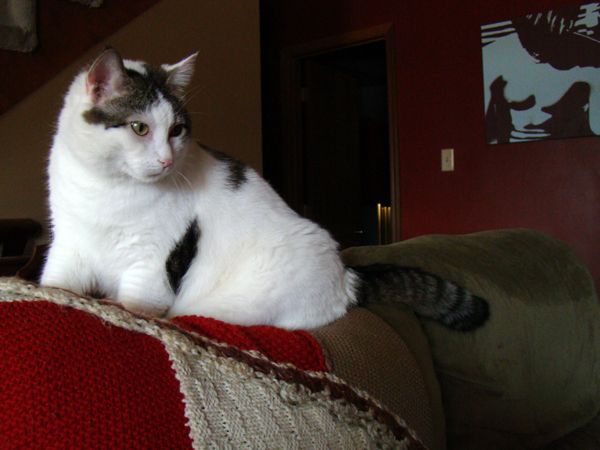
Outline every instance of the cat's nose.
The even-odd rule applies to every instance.
[[[164,167],[162,168],[167,168],[171,166],[173,164],[173,160],[171,159],[163,159],[159,160],[160,164]]]

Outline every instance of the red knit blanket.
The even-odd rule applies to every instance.
[[[241,448],[287,448],[293,440],[302,447],[339,448],[396,447],[398,443],[411,448],[423,448],[403,422],[365,394],[352,388],[326,372],[325,358],[316,340],[308,332],[283,330],[272,327],[241,327],[206,318],[190,317],[179,318],[172,323],[136,317],[119,307],[75,296],[64,291],[40,288],[17,280],[0,278],[0,448],[86,449],[105,448],[118,449]]]
[[[273,361],[292,364],[297,367],[305,370],[326,371],[327,367],[325,358],[322,349],[314,337],[307,332],[300,330],[292,331],[270,326],[242,326],[230,324],[215,319],[197,316],[186,316],[173,319],[172,322],[184,329],[234,346],[243,350],[257,350]]]

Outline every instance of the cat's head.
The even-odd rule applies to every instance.
[[[79,82],[70,90],[77,89],[78,105],[77,117],[80,125],[86,131],[78,135],[88,140],[88,145],[83,151],[88,153],[88,160],[94,162],[106,174],[128,177],[143,182],[156,182],[174,171],[185,153],[186,144],[190,138],[190,119],[184,107],[184,93],[193,75],[196,53],[171,66],[166,64],[156,67],[141,62],[125,60],[113,49],[106,49],[80,77]]]

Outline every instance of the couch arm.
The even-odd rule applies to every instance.
[[[426,446],[432,450],[443,450],[445,446],[445,431],[439,384],[434,374],[430,350],[425,335],[415,316],[402,310],[388,311],[386,319],[403,325],[400,333],[378,316],[367,309],[357,307],[341,318],[331,324],[309,331],[313,336],[317,338],[324,352],[331,372],[355,386],[364,390],[379,400],[393,412],[404,419],[416,432]]]
[[[343,252],[345,262],[352,265],[387,263],[418,267],[460,284],[490,302],[490,319],[482,328],[468,333],[454,332],[430,321],[423,320],[423,326],[431,344],[434,362],[441,387],[446,416],[449,447],[466,449],[494,443],[496,448],[532,448],[542,446],[589,422],[600,409],[600,310],[593,283],[588,271],[567,245],[545,234],[525,229],[480,232],[468,235],[434,235],[419,237],[387,246],[353,248]]]

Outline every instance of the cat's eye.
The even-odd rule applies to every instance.
[[[169,137],[177,137],[183,134],[183,133],[185,129],[185,125],[183,124],[177,124],[170,130]]]
[[[130,125],[132,129],[136,134],[140,136],[144,136],[148,134],[149,130],[149,126],[145,123],[138,121],[134,121],[130,123]]]

